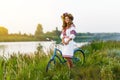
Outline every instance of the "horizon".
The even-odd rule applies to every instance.
[[[20,33],[34,34],[35,31],[37,27],[37,24],[42,24],[44,33],[50,31],[55,30],[55,29],[57,26],[60,31],[61,29],[62,21],[60,16],[65,12],[69,12],[69,13],[73,14],[74,18],[74,21],[73,21],[76,26],[78,34],[79,33],[120,33],[120,28],[119,30],[120,24],[120,1],[118,0],[100,0],[102,1],[96,0],[81,0],[73,1],[75,0],[64,1],[54,0],[56,1],[44,0],[30,0],[32,1],[26,0],[5,0],[3,1],[4,0],[0,1],[1,5],[0,6],[0,26],[2,26],[6,27],[9,31],[9,33],[17,33],[22,32]]]
[[[89,33],[94,34],[96,33],[97,34],[101,33],[99,34],[108,34],[106,33],[110,34],[108,33],[113,34],[117,34],[115,33],[120,34],[120,32],[76,32],[79,33],[87,33],[85,34]],[[35,34],[33,33],[34,34],[30,33],[25,33],[27,32],[21,33],[20,31],[18,32],[13,33],[9,33],[9,29],[8,32],[8,34],[19,34],[20,32],[21,35],[25,34],[30,35],[28,34],[33,35]],[[53,31],[45,31],[47,32],[42,32],[44,33],[51,32]],[[1,26],[0,24],[0,27],[3,27],[7,29],[5,26]],[[55,29],[54,28],[54,30],[55,30]],[[60,30],[59,29],[59,31],[60,31]]]

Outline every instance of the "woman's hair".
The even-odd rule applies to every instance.
[[[63,15],[61,17],[63,21],[62,29],[64,29],[68,26],[69,28],[73,23],[73,19],[75,18],[71,15],[73,14],[67,13],[63,13]],[[65,17],[68,17],[70,20],[71,21],[67,24],[65,21]]]

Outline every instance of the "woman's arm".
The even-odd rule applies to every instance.
[[[70,38],[73,39],[76,37],[76,30],[74,29],[70,31]]]
[[[70,32],[70,35],[68,41],[65,43],[66,45],[72,40],[76,37],[76,32],[75,27],[73,27]]]
[[[62,30],[60,37],[62,41],[63,44],[65,44],[64,37],[65,39],[64,32]]]

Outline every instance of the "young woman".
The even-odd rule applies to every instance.
[[[62,42],[64,45],[62,51],[62,55],[67,61],[68,66],[70,69],[73,65],[71,58],[73,57],[74,47],[74,40],[72,39],[74,39],[76,34],[75,25],[73,23],[74,16],[73,18],[72,14],[68,13],[64,13],[61,17],[62,17],[63,22],[61,36],[60,36],[62,40]]]

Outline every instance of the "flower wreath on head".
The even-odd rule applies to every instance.
[[[63,15],[61,17],[64,22],[66,16],[68,16],[73,22],[74,16],[73,18],[72,14],[65,12],[67,13],[63,13]]]

